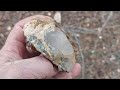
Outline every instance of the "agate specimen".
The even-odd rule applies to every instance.
[[[69,40],[65,34],[61,29],[60,27],[56,26],[56,24],[54,20],[50,17],[46,16],[41,16],[43,17],[37,17],[25,24],[23,30],[24,28],[24,36],[26,37],[26,41],[28,43],[25,45],[28,45],[32,47],[34,47],[34,49],[42,54],[47,58],[55,65],[57,66],[59,71],[63,71],[70,72],[72,69],[76,61],[75,58],[75,56],[73,48]]]

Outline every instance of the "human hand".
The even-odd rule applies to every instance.
[[[33,56],[35,55],[29,53],[26,48],[25,42],[25,38],[23,32],[23,27],[25,23],[31,20],[36,17],[42,17],[42,15],[37,15],[26,18],[20,21],[15,25],[13,29],[10,33],[7,39],[5,44],[1,50],[0,53],[0,78],[5,79],[46,79],[50,78],[55,79],[70,79],[74,78],[79,75],[80,71],[80,66],[77,62],[75,65],[73,69],[70,73],[64,72],[58,72],[56,68],[54,67],[52,63],[43,56],[41,55],[37,56]]]

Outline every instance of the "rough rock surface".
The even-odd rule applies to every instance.
[[[75,59],[74,49],[73,48],[69,40],[65,34],[61,29],[60,27],[56,26],[56,24],[52,18],[47,16],[40,16],[42,17],[37,17],[24,25],[24,34],[26,38],[27,44],[28,45],[35,48],[37,51],[41,53],[47,58],[54,64],[57,66],[58,66],[58,70],[61,71],[65,71],[69,72],[71,71],[76,60]]]

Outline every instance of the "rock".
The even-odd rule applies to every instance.
[[[54,16],[54,19],[57,23],[61,23],[61,13],[57,11]]]
[[[70,72],[72,69],[76,61],[75,58],[74,50],[69,40],[65,34],[61,29],[60,27],[56,26],[56,24],[52,18],[47,16],[43,16],[39,18],[38,17],[25,24],[23,30],[24,28],[24,34],[26,38],[27,46],[32,47],[30,48],[35,48],[32,50],[35,50],[41,53],[47,58],[55,65],[57,66],[59,71],[63,71]]]

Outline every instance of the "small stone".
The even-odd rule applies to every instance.
[[[61,13],[57,11],[54,16],[54,19],[57,23],[61,23]]]
[[[0,34],[0,37],[3,38],[4,38],[4,35],[2,34]]]
[[[80,37],[80,35],[78,34],[75,35],[78,37]]]
[[[105,76],[105,79],[109,79],[109,77],[107,76]]]
[[[104,51],[106,48],[107,47],[103,47]]]
[[[12,29],[11,26],[8,26],[7,29],[9,31]]]
[[[99,33],[103,30],[100,28],[96,29],[98,30],[98,34]]]
[[[90,25],[88,22],[86,26],[89,27]]]
[[[102,63],[105,63],[104,59],[103,61],[102,59]]]
[[[120,69],[117,69],[117,72],[120,73]]]
[[[49,12],[46,14],[49,16],[51,16],[51,13]]]
[[[90,22],[90,19],[89,18],[86,18],[85,22],[88,22],[86,23]]]
[[[96,52],[93,50],[90,52],[93,54]]]
[[[113,55],[111,55],[110,61],[112,61],[116,59],[117,58]]]
[[[106,53],[106,51],[102,51],[104,52],[105,55]]]
[[[102,36],[99,36],[99,39],[102,39]]]

